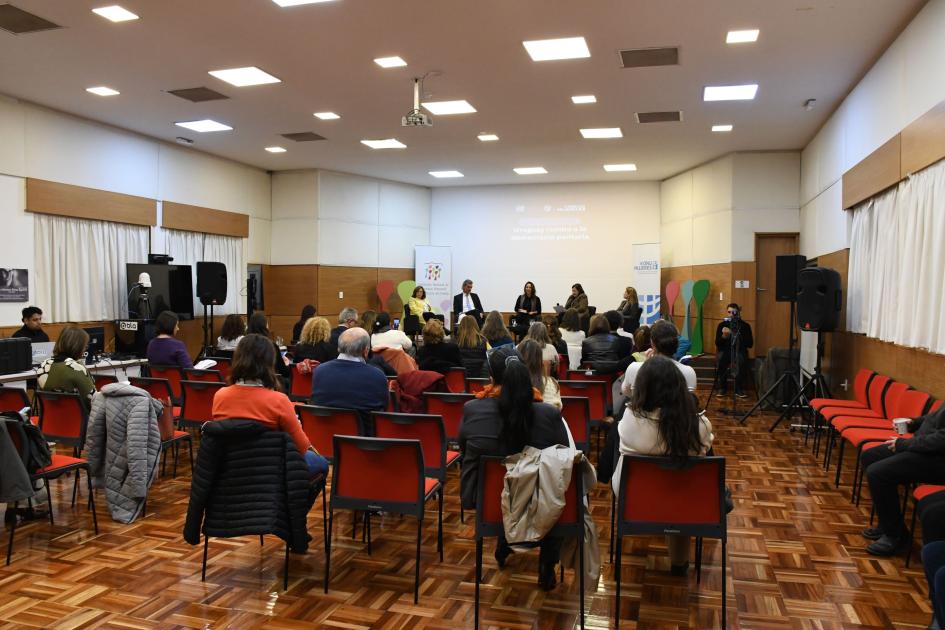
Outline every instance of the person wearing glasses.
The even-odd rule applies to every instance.
[[[330,341],[336,348],[338,345],[338,340],[341,334],[348,329],[359,325],[358,311],[350,307],[345,307],[338,316],[339,325],[331,331]]]
[[[716,335],[716,346],[718,359],[716,377],[720,395],[726,395],[727,389],[727,378],[729,370],[733,363],[733,346],[737,346],[738,353],[735,361],[737,369],[734,386],[736,397],[745,398],[744,387],[749,368],[749,355],[748,351],[753,345],[753,338],[751,326],[741,318],[741,307],[734,302],[727,305],[727,317],[718,325]],[[737,343],[733,343],[737,338]]]

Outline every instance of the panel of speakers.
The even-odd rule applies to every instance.
[[[842,304],[842,296],[840,275],[836,270],[820,267],[802,269],[798,275],[797,309],[798,325],[802,330],[809,331],[829,332],[836,329]]]
[[[215,262],[196,262],[197,276],[197,295],[202,305],[221,305],[226,302],[227,290],[227,272],[226,267],[223,263]]]
[[[776,292],[775,299],[779,302],[787,302],[794,301],[797,296],[797,278],[799,273],[805,266],[807,261],[805,256],[799,255],[780,255],[776,257]]]

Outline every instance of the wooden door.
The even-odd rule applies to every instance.
[[[789,326],[794,325],[790,320],[790,302],[776,302],[776,256],[798,254],[798,234],[756,234],[755,248],[756,268],[756,319],[754,331],[754,346],[752,356],[765,357],[769,348],[774,347],[788,348],[789,342]]]

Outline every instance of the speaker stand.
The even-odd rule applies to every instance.
[[[203,331],[204,335],[203,344],[203,356],[205,357],[213,355],[214,346],[213,341],[214,335],[213,312],[213,304],[211,303],[210,305],[204,304],[204,312],[203,316],[204,320],[203,325]],[[209,307],[209,321],[208,318],[208,305]]]
[[[796,300],[790,300],[789,342],[788,368],[766,392],[760,397],[758,401],[740,420],[740,424],[744,425],[749,417],[759,410],[766,400],[779,390],[783,383],[787,381],[794,387],[791,390],[792,396],[801,389],[796,370],[800,367],[795,362],[793,353],[795,344],[795,328]]]
[[[817,350],[814,372],[811,378],[804,384],[779,417],[769,428],[769,432],[773,432],[782,421],[788,418],[792,418],[797,413],[812,412],[808,402],[815,398],[832,398],[831,393],[822,372],[822,361],[825,341],[822,333],[818,331]],[[812,426],[810,420],[807,424],[809,431]]]

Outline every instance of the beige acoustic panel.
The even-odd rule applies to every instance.
[[[901,133],[901,159],[900,176],[903,178],[945,158],[945,102],[943,102],[909,125]]]
[[[263,300],[264,310],[267,315],[292,316],[299,316],[304,305],[309,304],[315,305],[317,311],[323,311],[317,302],[318,290],[318,265],[263,265]]]
[[[205,233],[242,238],[249,238],[249,215],[212,209],[169,201],[164,201],[162,213],[162,227],[179,230]]]
[[[156,201],[152,199],[42,180],[28,178],[26,182],[26,210],[30,212],[84,219],[89,219],[145,226],[155,226],[157,221]]]
[[[861,202],[893,186],[899,182],[901,177],[901,134],[898,134],[884,144],[849,170],[844,173],[842,180],[842,201],[844,209],[849,209]]]

